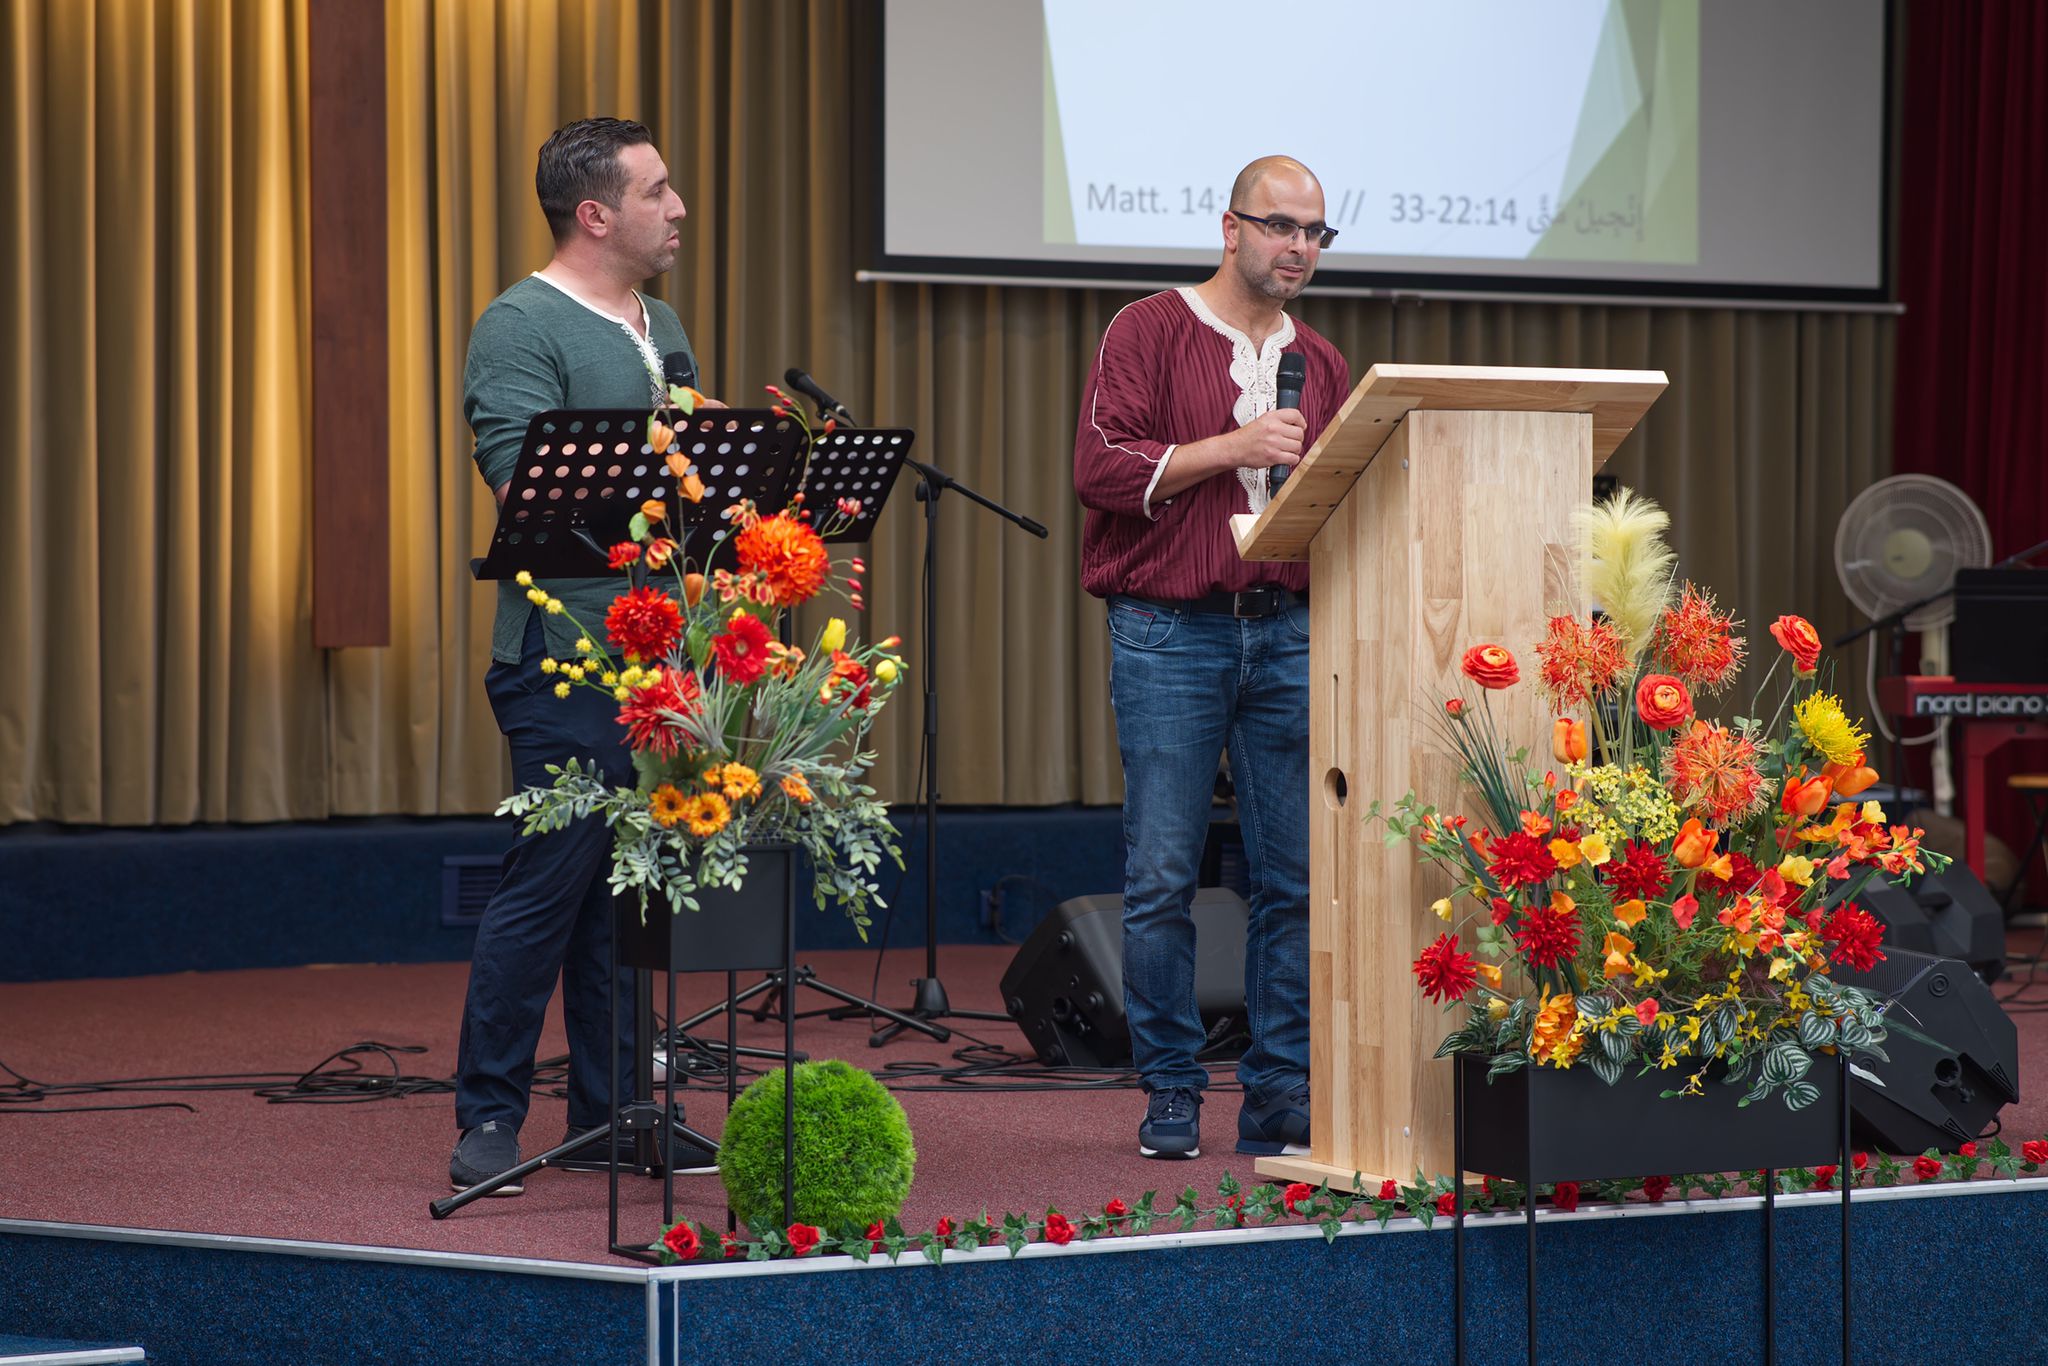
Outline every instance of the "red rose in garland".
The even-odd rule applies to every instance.
[[[818,1246],[820,1239],[820,1230],[816,1227],[800,1223],[794,1223],[787,1228],[786,1235],[792,1252],[799,1257],[812,1251]]]
[[[1562,1212],[1573,1212],[1579,1207],[1580,1187],[1578,1182],[1565,1181],[1556,1183],[1553,1188],[1552,1201],[1555,1208]]]
[[[1064,1246],[1072,1241],[1075,1231],[1069,1220],[1062,1214],[1056,1211],[1048,1211],[1044,1224],[1044,1236],[1047,1241]]]
[[[1520,680],[1519,667],[1511,653],[1499,645],[1489,644],[1474,647],[1466,651],[1461,661],[1461,670],[1469,678],[1483,687],[1498,690],[1510,687]]]
[[[700,1248],[700,1241],[694,1229],[685,1221],[668,1230],[662,1239],[668,1251],[680,1260],[687,1261],[695,1258]]]
[[[606,628],[609,639],[623,651],[629,662],[647,663],[663,660],[682,635],[681,610],[675,601],[659,589],[643,586],[619,595],[607,611]]]

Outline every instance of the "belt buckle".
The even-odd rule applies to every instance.
[[[1239,591],[1233,595],[1232,616],[1238,619],[1259,619],[1273,614],[1271,604],[1271,589],[1262,587]]]

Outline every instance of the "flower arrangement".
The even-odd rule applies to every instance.
[[[638,783],[615,788],[575,760],[547,769],[554,781],[513,794],[498,810],[521,818],[528,833],[562,829],[577,820],[600,815],[614,830],[612,890],[665,899],[672,911],[697,910],[700,890],[743,885],[749,845],[793,842],[811,859],[818,906],[835,899],[865,938],[882,856],[902,861],[885,805],[863,780],[876,757],[861,746],[903,673],[896,636],[863,646],[837,616],[829,619],[805,649],[784,641],[790,611],[831,587],[862,608],[861,559],[837,579],[823,539],[858,515],[860,505],[844,499],[817,524],[798,491],[790,505],[770,515],[743,501],[724,510],[729,532],[700,566],[685,557],[666,503],[649,499],[631,518],[628,539],[609,548],[609,565],[627,577],[598,630],[570,616],[579,633],[576,657],[541,662],[561,699],[578,687],[600,689],[616,703]],[[649,416],[648,445],[665,460],[679,499],[700,504],[706,489],[670,423],[693,412],[703,395],[678,385]],[[816,437],[800,408],[771,384],[774,417],[801,425],[806,463]],[[521,572],[518,581],[542,610],[563,615],[566,607]]]
[[[1479,698],[1451,697],[1436,714],[1435,727],[1486,811],[1484,826],[1404,798],[1386,815],[1390,843],[1404,838],[1461,888],[1430,908],[1452,926],[1423,951],[1412,969],[1425,996],[1466,1014],[1438,1051],[1491,1058],[1489,1077],[1524,1067],[1586,1065],[1612,1086],[1630,1069],[1674,1072],[1674,1095],[1698,1095],[1712,1071],[1749,1085],[1743,1105],[1777,1092],[1795,1110],[1819,1097],[1806,1075],[1820,1049],[1883,1057],[1884,1009],[1868,992],[1830,980],[1832,963],[1867,971],[1881,957],[1882,924],[1853,901],[1877,870],[1900,878],[1949,861],[1921,847],[1922,829],[1890,824],[1878,803],[1855,799],[1878,778],[1865,759],[1866,734],[1819,679],[1821,642],[1804,618],[1783,616],[1770,629],[1781,650],[1757,691],[1762,700],[1781,666],[1791,665],[1767,721],[1760,702],[1727,724],[1699,716],[1696,701],[1728,686],[1746,654],[1739,626],[1700,586],[1675,583],[1662,510],[1626,490],[1580,515],[1582,575],[1604,615],[1558,614],[1535,649],[1538,685],[1552,706],[1552,769],[1530,769],[1527,749],[1508,750],[1492,719],[1491,693],[1521,685],[1520,662],[1499,644],[1474,646],[1461,663]]]

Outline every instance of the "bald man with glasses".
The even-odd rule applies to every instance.
[[[1292,157],[1265,157],[1243,168],[1220,221],[1223,261],[1207,281],[1130,303],[1106,327],[1081,400],[1074,479],[1087,513],[1082,550],[1083,587],[1107,601],[1112,696],[1125,779],[1124,987],[1134,1055],[1148,1098],[1138,1144],[1145,1157],[1196,1157],[1206,1068],[1196,1060],[1205,1038],[1195,993],[1195,932],[1190,911],[1221,753],[1228,751],[1252,880],[1244,983],[1252,1042],[1236,1070],[1243,1087],[1236,1151],[1259,1156],[1308,1151],[1308,567],[1248,562],[1237,556],[1228,518],[1265,507],[1272,467],[1292,467],[1349,392],[1349,367],[1332,345],[1284,311],[1312,277],[1322,250],[1334,240],[1317,177]],[[1281,356],[1300,354],[1306,370],[1299,411],[1276,407]]]

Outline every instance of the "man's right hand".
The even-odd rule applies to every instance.
[[[1306,447],[1307,436],[1306,419],[1298,409],[1275,409],[1262,415],[1240,428],[1236,434],[1238,465],[1249,468],[1264,468],[1279,465],[1292,466],[1298,463]]]
[[[1155,517],[1160,504],[1212,475],[1241,468],[1265,468],[1278,465],[1293,466],[1299,462],[1307,444],[1306,420],[1298,409],[1272,410],[1230,433],[1175,447],[1150,496]]]

